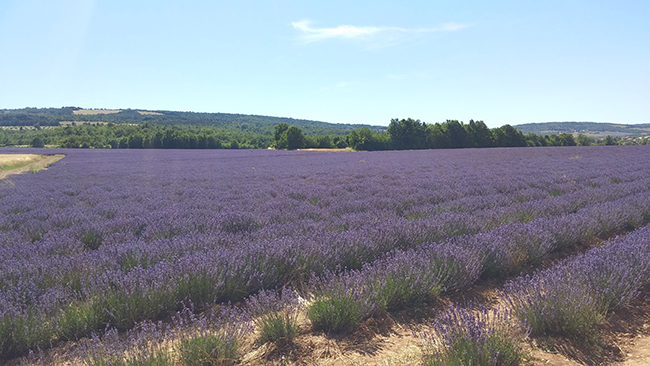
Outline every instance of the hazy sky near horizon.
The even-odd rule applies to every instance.
[[[650,1],[431,1],[305,1],[283,0],[272,1],[72,0],[1,0],[0,5],[0,108],[79,106],[85,108],[127,108],[253,114],[299,118],[333,122],[387,125],[391,118],[413,118],[432,123],[449,119],[485,121],[488,126],[553,121],[585,121],[635,123],[650,121]]]

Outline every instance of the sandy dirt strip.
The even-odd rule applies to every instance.
[[[3,179],[12,174],[19,174],[28,171],[34,172],[47,168],[47,166],[63,158],[66,155],[60,154],[45,155],[31,154],[0,154],[0,179]]]

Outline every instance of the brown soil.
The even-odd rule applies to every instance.
[[[427,314],[423,319],[406,312],[367,320],[351,334],[328,337],[324,334],[306,329],[293,343],[268,344],[254,348],[243,359],[242,365],[278,365],[379,366],[420,365],[422,354],[422,339],[417,336],[429,330],[433,314]],[[525,347],[531,357],[523,364],[529,366],[556,365],[560,366],[601,365],[632,366],[650,365],[650,288],[646,288],[629,306],[610,315],[601,330],[602,334],[600,339],[590,344],[580,343],[562,338],[531,339]],[[484,284],[463,295],[456,296],[454,300],[470,300],[475,303],[496,305],[499,301],[496,290],[488,284]],[[452,300],[448,299],[434,306],[439,309]]]
[[[0,179],[3,179],[12,174],[19,174],[26,171],[36,171],[44,169],[49,165],[63,158],[66,155],[60,154],[47,155],[27,154],[0,154]],[[19,166],[9,169],[3,169],[2,166],[14,166],[19,164]]]

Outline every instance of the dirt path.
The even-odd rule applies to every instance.
[[[410,366],[421,365],[422,349],[422,339],[415,336],[430,331],[427,320],[420,321],[406,320],[401,316],[394,318],[390,314],[378,319],[372,318],[362,323],[354,333],[338,338],[330,338],[305,328],[303,335],[298,337],[294,345],[290,347],[285,346],[277,348],[271,344],[253,350],[242,364],[248,366],[256,365],[289,366],[308,365],[331,366]],[[586,365],[593,366],[609,365],[614,366],[650,366],[650,288],[646,287],[637,299],[633,300],[628,306],[609,315],[606,323],[602,327],[603,338],[599,345],[592,346],[577,344],[565,339],[533,340],[525,346],[532,358],[521,366],[582,366]],[[472,301],[476,300],[489,306],[499,302],[497,294],[489,285],[472,294]]]
[[[12,174],[19,174],[26,171],[36,171],[44,169],[49,165],[63,158],[66,155],[60,154],[45,155],[29,154],[0,154],[0,179],[3,179]]]
[[[650,365],[650,337],[635,337],[631,342],[631,348],[624,348],[623,350],[626,354],[626,361],[625,361],[616,365],[625,366],[645,366]]]

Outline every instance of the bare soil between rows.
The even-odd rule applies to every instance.
[[[356,331],[346,335],[330,336],[307,329],[290,344],[278,344],[268,343],[247,353],[242,360],[242,365],[320,365],[343,366],[375,366],[420,365],[422,354],[422,333],[429,331],[436,310],[432,309],[430,314],[419,314],[408,311],[369,319],[360,325]],[[521,365],[531,366],[554,365],[564,366],[593,365],[640,366],[650,364],[650,288],[645,288],[640,295],[625,308],[611,314],[601,328],[601,338],[592,344],[587,344],[564,338],[552,337],[531,339],[524,347],[531,357]],[[488,284],[483,284],[464,294],[453,297],[458,301],[462,297],[469,299],[477,305],[479,301],[488,306],[497,304],[499,300],[496,289]],[[434,308],[442,309],[452,300],[443,298]]]

